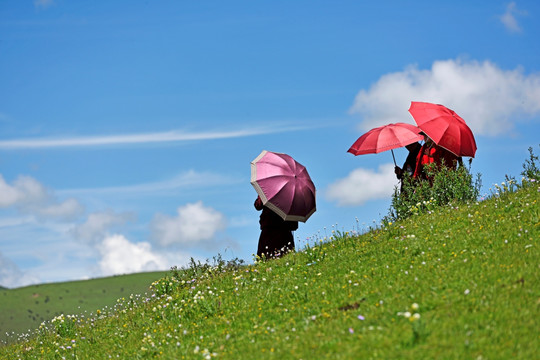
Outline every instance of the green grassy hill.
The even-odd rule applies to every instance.
[[[360,236],[336,232],[333,241],[323,242],[316,239],[316,246],[280,259],[243,267],[229,266],[193,266],[183,271],[173,272],[153,284],[154,297],[122,300],[114,307],[83,317],[60,317],[33,333],[33,340],[0,348],[0,358],[28,358],[51,359],[60,358],[97,359],[119,358],[208,359],[392,359],[534,359],[540,352],[540,287],[539,250],[540,226],[539,209],[540,189],[537,184],[515,193],[503,193],[500,197],[473,204],[442,208],[427,215],[412,217]]]
[[[8,340],[6,333],[21,333],[26,332],[30,329],[36,329],[43,321],[50,320],[59,314],[81,314],[87,311],[95,311],[104,307],[115,305],[117,299],[132,294],[141,294],[147,291],[152,282],[164,276],[167,272],[151,272],[137,274],[109,277],[89,280],[35,285],[13,289],[0,289],[0,343]]]

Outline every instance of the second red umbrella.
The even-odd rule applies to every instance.
[[[458,156],[474,157],[477,148],[474,136],[472,132],[463,119],[452,110],[442,105],[423,102],[412,102],[409,111],[422,131],[433,140],[434,143],[448,150]]]
[[[411,124],[405,123],[394,123],[372,129],[357,139],[349,149],[348,152],[357,155],[377,153],[405,146],[415,142],[423,140],[423,136],[419,134],[422,131],[417,127]]]

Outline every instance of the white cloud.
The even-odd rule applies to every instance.
[[[111,227],[122,225],[129,221],[134,219],[135,215],[130,213],[116,213],[111,210],[99,212],[89,214],[87,220],[82,224],[75,226],[70,233],[77,238],[89,243],[94,243],[104,238]]]
[[[540,73],[525,75],[522,69],[502,70],[489,61],[464,61],[458,60],[435,61],[430,69],[421,70],[414,66],[409,66],[403,71],[384,75],[368,90],[360,90],[349,112],[362,115],[361,129],[366,130],[389,123],[400,122],[415,122],[407,111],[411,101],[422,101],[442,104],[457,112],[468,124],[476,135],[497,135],[507,133],[514,128],[514,121],[524,120],[523,116],[531,116],[540,114]]]
[[[52,192],[47,189],[39,182],[32,177],[24,176],[20,176],[14,180],[12,185],[7,183],[0,173],[0,208],[15,207],[21,212],[33,214],[39,217],[54,219],[71,219],[79,215],[84,211],[82,206],[77,200],[70,198],[62,202],[58,201]]]
[[[31,177],[23,176],[18,177],[13,183],[13,185],[8,185],[0,173],[0,207],[8,207],[16,205],[40,202],[44,200],[47,196],[45,188],[37,181]]]
[[[370,169],[359,168],[353,171],[346,177],[335,182],[328,187],[326,191],[326,196],[329,200],[334,201],[340,206],[356,206],[361,205],[370,200],[389,198],[392,194],[398,182],[394,173],[394,164],[385,164],[378,167],[378,171],[374,171]]]
[[[284,126],[282,123],[272,127],[254,127],[236,130],[220,131],[194,132],[179,131],[175,130],[166,132],[155,133],[125,134],[102,136],[69,137],[61,138],[44,138],[24,139],[6,140],[0,141],[0,149],[34,149],[47,148],[70,147],[91,147],[117,145],[126,145],[175,142],[209,140],[245,137],[267,134],[295,131],[305,128],[300,126]]]
[[[102,257],[99,263],[100,270],[103,276],[149,271],[166,270],[168,265],[167,259],[163,256],[153,252],[149,242],[132,243],[122,235],[112,235],[105,238],[98,249]]]
[[[187,205],[177,208],[178,215],[173,217],[165,214],[157,214],[152,221],[152,227],[155,239],[163,246],[177,244],[192,247],[202,242],[207,242],[213,239],[216,233],[225,228],[225,218],[223,214],[210,207],[205,207],[201,201]]]
[[[38,278],[20,270],[20,269],[14,262],[9,259],[5,257],[0,252],[0,286],[11,288],[23,286],[39,282]]]
[[[522,28],[518,23],[516,16],[526,15],[528,12],[518,10],[515,2],[510,2],[507,6],[504,14],[500,16],[500,20],[507,30],[511,32],[517,33],[522,32]]]

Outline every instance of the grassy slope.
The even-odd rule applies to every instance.
[[[46,284],[29,286],[15,289],[4,289],[0,291],[0,342],[7,340],[6,332],[21,333],[38,327],[40,323],[61,314],[76,314],[95,310],[114,305],[118,298],[132,294],[145,293],[152,282],[164,276],[165,272],[152,272],[120,276],[88,280]]]
[[[530,359],[538,356],[540,345],[538,320],[540,316],[539,198],[540,188],[531,187],[523,191],[457,209],[445,208],[430,215],[413,217],[403,222],[358,237],[340,236],[336,240],[281,259],[218,274],[208,273],[189,283],[176,282],[172,275],[158,283],[157,288],[165,289],[166,295],[146,303],[123,302],[117,309],[117,316],[102,316],[97,320],[77,319],[81,326],[74,328],[68,319],[65,324],[51,324],[48,329],[61,335],[56,337],[43,330],[36,341],[0,348],[0,357],[53,358],[58,355],[83,359],[100,358],[207,358],[215,355],[222,359],[256,358],[407,359]],[[397,314],[408,310],[417,302],[420,319],[415,321]]]

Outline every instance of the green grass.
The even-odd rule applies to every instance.
[[[196,266],[170,274],[153,284],[154,297],[121,298],[114,307],[82,317],[64,317],[43,326],[33,334],[31,340],[0,348],[0,358],[54,359],[58,358],[97,359],[117,358],[126,359],[201,359],[214,357],[222,359],[534,359],[540,352],[540,303],[539,210],[540,188],[535,184],[514,193],[506,193],[482,202],[442,208],[425,215],[415,216],[359,236],[347,233],[333,232],[334,240],[316,245],[280,259],[242,267],[227,268],[220,263],[213,267]]]
[[[154,281],[164,276],[167,272],[151,272],[138,274],[118,276],[89,280],[35,285],[13,289],[0,288],[0,343],[16,340],[16,336],[7,336],[6,333],[11,333],[19,334],[38,327],[44,321],[49,320],[61,314],[81,314],[87,311],[95,311],[106,306],[114,306],[117,299],[132,294],[141,294],[147,291],[150,284]]]

